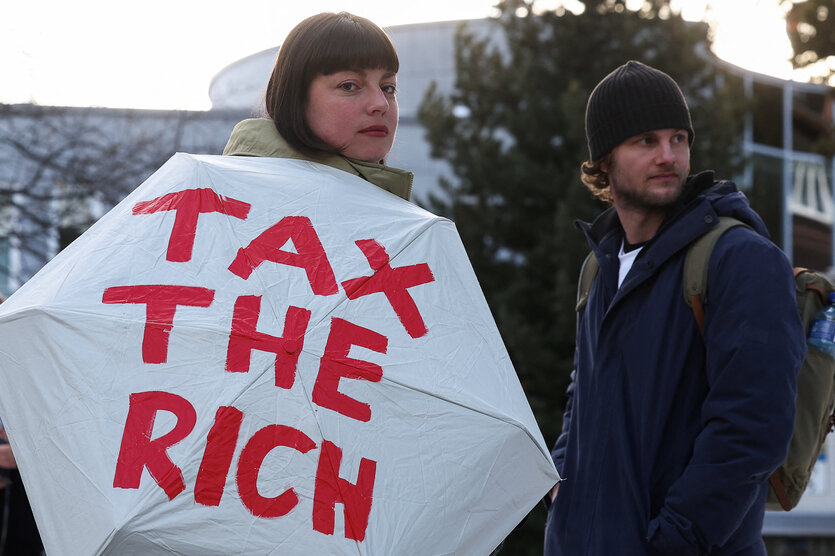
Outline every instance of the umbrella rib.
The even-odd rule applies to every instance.
[[[471,412],[477,413],[505,423],[515,427],[523,431],[526,435],[537,447],[544,456],[550,459],[550,453],[544,451],[537,440],[520,421],[502,416],[492,414],[487,411],[471,407],[462,402],[446,397],[437,394],[425,389],[394,380],[384,375],[384,380],[402,387],[448,403],[462,408]]]

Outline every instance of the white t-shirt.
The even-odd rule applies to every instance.
[[[624,252],[624,243],[622,242],[619,254],[619,259],[620,267],[619,265],[618,287],[620,287],[632,266],[637,256],[643,248],[643,246],[634,249],[628,252]]]

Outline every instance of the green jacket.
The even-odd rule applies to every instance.
[[[410,199],[414,174],[407,171],[383,165],[355,160],[337,154],[325,153],[315,156],[308,156],[299,152],[292,147],[281,137],[272,121],[268,119],[259,118],[243,120],[236,125],[223,152],[224,155],[286,158],[304,160],[323,164],[360,177],[373,184],[406,200]]]

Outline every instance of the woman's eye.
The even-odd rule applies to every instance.
[[[356,83],[352,82],[344,82],[339,85],[339,88],[345,91],[354,91],[358,89],[358,85]]]
[[[394,95],[397,93],[397,89],[395,85],[385,85],[381,87],[381,88],[385,94],[390,95]]]

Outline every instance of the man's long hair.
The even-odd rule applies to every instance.
[[[584,185],[600,200],[610,205],[612,204],[613,200],[608,174],[602,168],[603,163],[609,164],[611,157],[611,153],[609,153],[596,161],[586,161],[581,164],[581,179]]]

